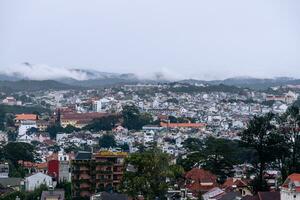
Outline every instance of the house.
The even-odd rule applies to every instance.
[[[37,128],[36,121],[32,120],[22,120],[24,121],[20,121],[18,132],[18,135],[21,136],[26,134],[28,130],[30,130],[32,128]]]
[[[41,186],[43,184],[47,185],[48,187],[53,186],[53,184],[52,177],[47,175],[40,172],[37,173],[32,175],[31,175],[25,178],[25,190],[28,191],[33,191],[37,188]]]
[[[61,151],[58,153],[59,167],[59,182],[63,182],[65,181],[69,182],[71,181],[70,164],[70,156],[63,151]]]
[[[216,188],[213,188],[207,192],[202,195],[202,199],[205,200],[215,200],[220,199],[224,194],[225,196],[225,192],[218,187],[214,187]]]
[[[160,126],[166,128],[188,128],[199,129],[204,131],[206,128],[206,124],[204,123],[168,123],[160,122]]]
[[[43,191],[41,196],[40,200],[65,200],[65,192],[62,190],[50,190],[48,191]]]
[[[22,178],[19,178],[12,177],[8,178],[0,178],[0,186],[2,186],[4,188],[10,188],[14,190],[15,191],[19,191],[21,186]]]
[[[78,128],[82,128],[87,125],[95,119],[98,119],[110,115],[107,113],[101,112],[103,113],[97,112],[93,112],[95,113],[61,113],[60,120],[60,122],[61,126],[65,128],[67,125],[71,125]]]
[[[238,192],[243,196],[252,195],[252,193],[248,183],[248,180],[246,180],[239,178],[228,178],[222,186],[222,190],[223,189],[227,192]]]
[[[8,142],[8,136],[6,132],[4,132],[0,131],[0,143],[4,143]]]
[[[283,184],[281,188],[280,193],[281,200],[300,200],[300,174],[294,173],[290,175],[289,175]]]
[[[257,195],[253,196],[250,196],[248,195],[242,198],[242,200],[285,200],[280,197],[280,193],[278,192],[258,192]],[[296,200],[298,199],[294,199],[292,200]]]
[[[193,168],[193,169],[186,173],[185,177],[186,179],[186,188],[194,194],[197,195],[200,193],[208,192],[210,190],[218,186],[217,181],[217,177],[209,171],[199,168]]]
[[[6,161],[5,163],[0,163],[0,178],[8,178],[9,172],[9,165]]]
[[[38,118],[39,117],[35,114],[26,114],[22,113],[24,114],[19,114],[15,115],[15,122],[17,126],[22,122],[25,121],[36,121]]]
[[[25,134],[23,135],[19,135],[16,140],[19,142],[30,143],[32,142],[34,138],[32,136]]]
[[[6,97],[6,98],[2,100],[2,104],[9,105],[22,105],[22,101],[18,101],[13,97],[9,96],[11,97]]]
[[[143,140],[144,144],[145,145],[150,144],[148,143],[154,142],[154,138],[155,134],[153,131],[146,131],[148,132],[144,132]]]
[[[129,199],[127,195],[123,194],[111,193],[106,192],[102,192],[91,196],[90,199],[91,200],[127,200]]]

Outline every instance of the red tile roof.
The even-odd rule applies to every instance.
[[[289,183],[292,182],[292,183],[296,182],[300,182],[300,174],[296,173],[292,173],[294,174],[289,175],[283,184],[282,187],[287,188],[289,188]],[[300,188],[299,184],[294,184],[295,186],[295,190],[298,192],[300,192]]]
[[[210,172],[206,170],[197,168],[193,168],[193,169],[186,173],[185,177],[188,181],[187,188],[192,191],[196,193],[200,192],[199,191],[203,192],[203,191],[205,192],[217,186],[217,181],[216,183],[217,178],[215,175]]]

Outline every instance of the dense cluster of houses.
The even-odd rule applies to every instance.
[[[184,156],[187,152],[181,143],[189,138],[204,138],[210,136],[231,139],[239,139],[238,134],[247,124],[254,115],[262,115],[269,112],[284,113],[290,104],[299,97],[296,93],[290,92],[280,95],[272,95],[261,92],[248,91],[244,94],[227,93],[223,92],[195,93],[158,92],[153,94],[141,91],[149,89],[169,89],[167,85],[127,85],[117,89],[106,89],[100,92],[94,90],[76,91],[56,91],[38,92],[33,97],[33,102],[42,105],[46,105],[54,112],[50,115],[26,113],[14,115],[15,130],[17,133],[16,142],[35,143],[40,162],[19,161],[19,165],[26,169],[26,178],[9,177],[9,166],[7,162],[0,163],[0,195],[6,192],[18,190],[31,191],[43,184],[51,188],[61,182],[76,180],[73,185],[79,191],[73,191],[73,195],[87,194],[93,199],[109,199],[111,195],[116,195],[115,198],[128,199],[125,195],[90,192],[91,183],[81,181],[91,177],[93,172],[88,170],[94,168],[100,178],[111,178],[114,182],[111,186],[118,185],[125,169],[120,161],[129,154],[137,151],[140,143],[147,147],[154,143],[164,152],[169,153],[175,162],[179,155]],[[265,178],[270,186],[274,191],[253,194],[250,185],[250,179],[246,179],[242,170],[250,166],[235,166],[235,173],[234,177],[227,179],[224,184],[219,185],[215,175],[210,172],[200,168],[194,168],[185,174],[185,183],[179,187],[168,188],[167,199],[197,199],[201,196],[205,200],[257,200],[280,199],[285,200],[300,199],[300,174],[291,174],[282,186],[277,184],[281,174],[277,171],[265,171]],[[96,119],[121,112],[123,105],[132,104],[137,106],[141,112],[150,113],[155,121],[160,123],[144,125],[140,131],[130,131],[119,124],[108,133],[114,135],[118,147],[127,144],[129,148],[125,154],[118,148],[110,149],[105,153],[92,152],[99,142],[99,138],[109,132],[101,131],[94,133],[81,129]],[[51,138],[46,128],[58,124],[64,128],[71,126],[78,129],[70,133],[61,132],[57,133],[56,138]],[[22,105],[13,97],[6,97],[1,103],[8,105]],[[3,145],[8,142],[8,133],[0,131],[0,140]],[[113,168],[102,163],[97,167],[96,163],[108,159],[115,161]],[[44,196],[54,195],[64,198],[61,191],[45,191]],[[185,121],[172,122],[169,117],[178,118],[185,118]],[[92,150],[88,152],[74,152],[75,149],[87,148]],[[95,176],[92,183],[99,185]],[[107,171],[105,175],[101,175],[101,170]],[[100,182],[105,187],[110,184]],[[86,165],[93,166],[87,169]],[[80,171],[84,171],[83,175]]]

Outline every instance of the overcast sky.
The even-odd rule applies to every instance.
[[[261,77],[284,76],[291,76],[300,78],[300,0],[294,0],[129,0],[0,0],[0,69],[10,68],[19,71],[18,63],[29,62],[35,64],[43,64],[51,67],[88,68],[109,72],[131,72],[145,75],[156,72],[162,72],[173,78],[189,77],[210,79],[234,76],[254,76]]]

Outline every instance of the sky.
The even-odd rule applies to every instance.
[[[19,64],[26,62],[34,64],[35,75],[52,76],[63,72],[65,68],[71,68],[94,69],[105,72],[132,73],[147,77],[155,73],[162,73],[171,79],[194,78],[211,80],[239,76],[267,77],[284,76],[300,77],[300,0],[294,0],[126,0],[0,0],[0,71],[23,72],[24,65]]]

